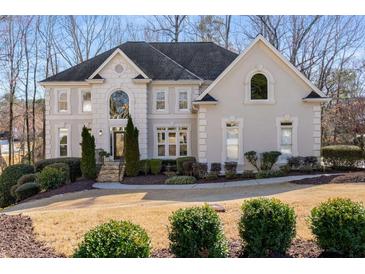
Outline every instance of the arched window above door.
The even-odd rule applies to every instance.
[[[127,119],[129,114],[129,99],[128,94],[123,91],[119,90],[112,93],[110,97],[110,119]]]

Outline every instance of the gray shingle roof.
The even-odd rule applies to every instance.
[[[215,44],[210,42],[189,42],[167,43],[127,42],[117,47],[111,49],[92,58],[84,62],[72,67],[41,81],[41,82],[58,81],[83,81],[89,78],[118,47],[149,77],[154,80],[196,80],[200,79],[207,80],[214,80],[238,55]]]

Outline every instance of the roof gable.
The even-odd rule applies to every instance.
[[[222,72],[204,92],[196,100],[201,100],[206,95],[232,70],[248,53],[257,43],[262,42],[287,66],[306,84],[314,91],[322,97],[326,97],[324,93],[320,90],[308,79],[293,65],[274,47],[261,35],[258,35],[254,40],[228,67]]]

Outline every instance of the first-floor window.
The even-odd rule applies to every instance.
[[[157,157],[167,157],[188,156],[188,127],[157,127]]]
[[[239,123],[237,122],[227,122],[226,125],[226,160],[229,161],[236,161],[236,163],[239,159]]]
[[[292,132],[293,134],[292,122],[281,122],[281,126],[280,143],[280,150],[282,154],[292,154]]]
[[[59,151],[60,157],[67,157],[68,155],[68,129],[66,128],[59,128]]]

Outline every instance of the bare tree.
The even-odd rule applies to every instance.
[[[184,15],[168,15],[164,16],[154,16],[154,20],[150,20],[147,16],[146,19],[149,24],[149,29],[154,32],[159,32],[161,33],[168,38],[169,41],[174,42],[179,42],[181,39],[181,35],[186,28],[187,24],[188,16]]]

